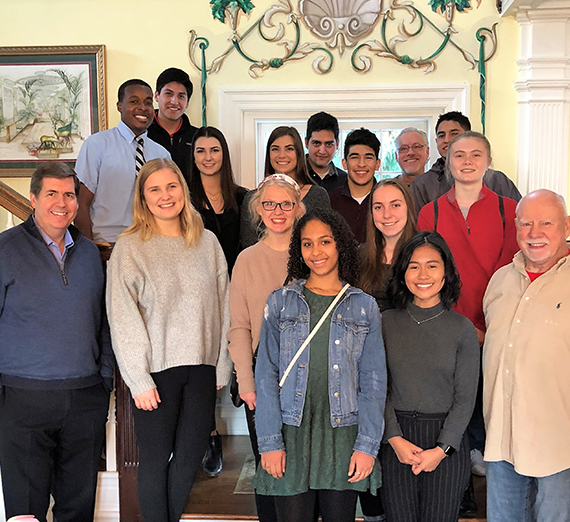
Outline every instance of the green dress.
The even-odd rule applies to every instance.
[[[332,428],[330,420],[330,408],[328,396],[328,353],[331,319],[331,313],[310,343],[308,382],[301,425],[297,427],[283,424],[282,433],[286,450],[286,462],[284,476],[277,480],[259,466],[254,481],[254,486],[258,494],[282,496],[296,495],[312,489],[371,491],[375,493],[381,485],[380,465],[376,459],[373,471],[369,477],[356,483],[348,482],[348,469],[358,431],[358,425]],[[335,296],[323,296],[314,293],[305,288],[304,295],[310,309],[310,328],[311,331],[333,300]]]

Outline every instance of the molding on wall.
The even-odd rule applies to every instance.
[[[520,58],[517,62],[520,80],[513,84],[518,94],[519,115],[518,126],[518,171],[517,182],[519,190],[524,194],[539,188],[548,188],[566,197],[568,193],[570,126],[570,45],[570,0],[512,0],[503,14],[514,15],[521,28],[521,45]]]
[[[458,110],[469,116],[470,110],[470,83],[443,84],[431,83],[417,84],[389,84],[369,86],[354,85],[330,87],[297,88],[293,87],[255,88],[250,87],[232,88],[220,87],[218,94],[219,112],[218,125],[227,138],[238,183],[250,188],[255,187],[263,173],[256,173],[256,124],[258,120],[295,118],[305,120],[312,114],[321,110],[333,113],[338,118],[383,118],[422,117],[435,118],[443,112]],[[437,150],[434,142],[429,145]]]

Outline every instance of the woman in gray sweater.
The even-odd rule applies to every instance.
[[[383,474],[382,500],[388,520],[392,522],[457,522],[460,500],[469,478],[470,470],[469,446],[465,434],[474,405],[478,379],[479,344],[473,324],[463,316],[450,309],[459,296],[460,283],[451,252],[442,237],[434,232],[422,232],[411,239],[402,247],[392,267],[392,275],[388,285],[388,297],[397,308],[383,312],[383,331],[388,370],[388,392],[385,413],[386,425],[383,444],[380,452]]]
[[[140,506],[145,522],[174,522],[179,520],[206,448],[214,414],[216,389],[228,384],[231,367],[225,334],[229,325],[228,295],[229,291],[227,267],[223,252],[214,234],[204,228],[201,217],[191,204],[188,188],[177,165],[169,159],[156,159],[145,163],[137,177],[133,207],[133,223],[118,239],[109,263],[107,293],[107,308],[111,328],[113,347],[122,376],[130,390],[134,401],[133,413],[139,449],[138,493]]]

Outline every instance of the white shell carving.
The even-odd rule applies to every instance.
[[[300,0],[299,8],[305,22],[315,36],[326,41],[327,45],[332,48],[338,48],[341,55],[345,48],[355,46],[358,40],[370,32],[378,20],[381,10],[382,0]]]

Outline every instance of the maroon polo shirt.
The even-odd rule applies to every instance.
[[[345,218],[353,232],[356,239],[360,244],[365,243],[366,239],[366,224],[369,207],[370,194],[368,194],[361,204],[352,197],[348,185],[347,179],[341,187],[329,192],[329,195],[332,209],[339,213]]]

